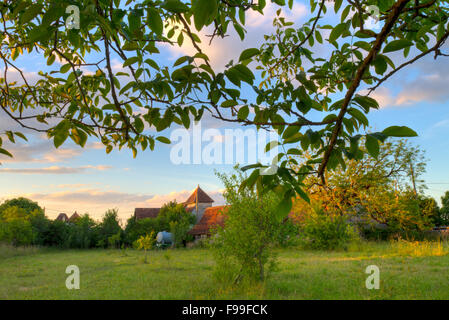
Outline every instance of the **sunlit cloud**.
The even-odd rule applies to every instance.
[[[20,195],[38,202],[41,206],[46,208],[46,214],[49,218],[53,219],[61,212],[69,213],[77,211],[79,213],[88,213],[94,218],[99,219],[108,208],[118,208],[120,218],[124,221],[133,215],[134,209],[140,207],[160,207],[167,202],[175,200],[179,203],[184,202],[191,194],[194,190],[184,190],[172,192],[164,194],[135,193],[116,191],[108,191],[92,188],[82,188],[78,189],[74,188],[71,190],[67,190],[54,192],[38,193],[29,193]],[[214,205],[220,205],[225,203],[222,194],[223,190],[205,190],[215,201]],[[16,195],[9,195],[10,198]]]
[[[95,166],[91,165],[76,167],[53,166],[41,168],[1,168],[0,173],[28,174],[77,174],[86,173],[90,171],[103,171],[112,168],[111,166],[99,165]]]

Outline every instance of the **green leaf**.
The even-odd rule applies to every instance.
[[[258,49],[254,48],[250,48],[245,50],[240,54],[239,61],[243,61],[252,58],[254,56],[259,54],[261,52]]]
[[[361,106],[364,110],[367,114],[371,108],[376,109],[380,108],[376,100],[367,96],[355,95],[357,96],[353,98],[353,102],[355,102]]]
[[[391,126],[382,131],[383,134],[390,137],[415,137],[419,135],[413,130],[405,126]]]
[[[387,61],[383,55],[377,55],[376,59],[373,62],[375,69],[376,73],[380,75],[383,75],[387,69],[388,65],[387,66]]]
[[[321,34],[317,29],[315,32],[315,37],[317,41],[321,44],[323,43],[323,40]]]
[[[194,19],[194,23],[197,30],[199,31],[206,25],[210,24],[215,18],[218,12],[218,5],[217,0],[195,0],[193,9]]]
[[[334,10],[336,14],[339,10],[342,4],[342,0],[335,0],[334,3]]]
[[[282,136],[282,139],[287,139],[291,137],[297,133],[298,133],[301,127],[300,126],[296,126],[292,125],[290,126],[288,126],[286,130],[284,132]]]
[[[62,120],[54,129],[54,146],[57,148],[63,144],[65,142],[69,135],[69,130],[71,125],[69,120]]]
[[[276,209],[276,216],[282,218],[287,217],[290,212],[292,208],[292,199],[291,192],[287,191],[286,194],[282,200],[281,200]]]
[[[23,134],[20,132],[14,132],[15,135],[26,141],[28,141],[24,134]]]
[[[413,42],[409,40],[403,39],[399,39],[401,40],[395,40],[388,43],[385,47],[383,51],[385,53],[387,53],[396,51],[409,47],[413,45]]]
[[[85,132],[77,128],[73,128],[71,137],[74,142],[82,147],[84,147],[87,141],[88,136],[87,135]]]
[[[221,106],[221,107],[226,108],[232,107],[238,104],[236,101],[231,99],[232,100],[227,100],[222,103]]]
[[[243,106],[239,109],[238,114],[237,116],[239,120],[243,120],[247,119],[247,118],[249,114],[249,107],[246,105]]]
[[[360,111],[354,108],[350,108],[348,111],[348,113],[358,120],[359,122],[365,126],[368,126],[369,124],[369,122],[365,115]]]
[[[144,124],[141,118],[140,117],[136,117],[135,119],[134,126],[137,132],[140,133],[144,130]]]
[[[341,23],[334,27],[330,34],[329,38],[329,42],[333,42],[337,40],[343,33],[347,28],[347,24],[345,23]]]
[[[28,8],[26,9],[20,19],[21,23],[24,24],[34,19],[40,13],[42,9],[42,5],[40,4],[33,4]]]
[[[138,62],[139,60],[139,58],[137,57],[132,57],[128,58],[123,64],[123,67],[126,67],[133,64]]]
[[[47,60],[47,65],[49,66],[53,64],[56,58],[55,55],[52,54]]]
[[[165,144],[169,144],[171,143],[170,139],[167,138],[163,136],[159,136],[155,139],[158,140],[158,141],[163,143]]]
[[[60,68],[60,73],[64,74],[64,73],[68,72],[71,68],[71,66],[69,63],[64,65]]]
[[[180,13],[187,12],[189,9],[189,7],[180,1],[178,0],[167,0],[161,4],[161,7],[168,11],[176,13]]]
[[[13,155],[6,150],[2,148],[0,148],[0,154],[3,154],[12,158],[13,158]]]
[[[163,31],[163,22],[158,10],[154,8],[150,7],[149,9],[148,7],[148,18],[147,23],[151,30],[159,36],[161,36]]]
[[[145,60],[145,64],[146,63],[153,68],[159,71],[160,69],[157,63],[153,60],[149,58]]]
[[[380,150],[379,141],[375,138],[369,135],[367,135],[366,138],[365,145],[370,155],[377,159]]]

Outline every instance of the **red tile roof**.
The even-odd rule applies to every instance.
[[[147,218],[156,218],[158,215],[160,211],[160,208],[135,208],[135,213],[134,215],[136,220]]]
[[[211,198],[198,186],[195,190],[190,196],[184,203],[185,204],[189,204],[196,203],[198,197],[198,203],[212,203],[215,201]]]
[[[211,228],[217,225],[224,226],[225,214],[226,208],[229,206],[216,206],[212,207],[206,208],[204,213],[201,219],[189,232],[189,234],[194,235],[201,235],[206,234],[206,235],[210,234]]]

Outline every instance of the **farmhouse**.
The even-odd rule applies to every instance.
[[[206,237],[210,234],[211,228],[217,225],[223,225],[224,221],[223,211],[226,209],[226,206],[212,206],[214,200],[198,186],[188,198],[185,202],[182,203],[188,212],[192,212],[196,217],[196,223],[189,232],[191,234],[196,238]],[[135,208],[134,216],[136,220],[147,218],[156,218],[160,212],[160,208]]]

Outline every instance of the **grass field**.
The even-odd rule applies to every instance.
[[[150,252],[148,265],[142,262],[142,252],[130,250],[125,253],[119,250],[64,250],[48,249],[18,250],[0,246],[0,299],[449,299],[449,262],[448,247],[430,248],[410,245],[406,246],[388,243],[368,243],[352,248],[346,252],[330,252],[306,251],[292,248],[278,250],[279,268],[264,284],[232,288],[220,286],[213,278],[213,270],[214,262],[208,249],[181,249]],[[80,268],[81,278],[81,290],[68,290],[65,286],[66,275],[65,270],[67,266],[74,264]],[[377,265],[380,269],[380,290],[368,290],[365,286],[366,277],[365,270],[368,265]]]

